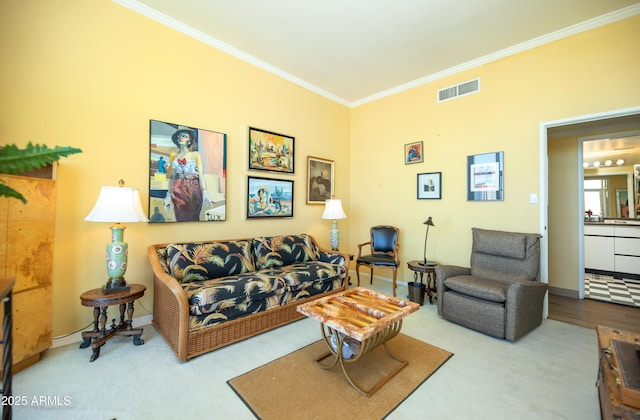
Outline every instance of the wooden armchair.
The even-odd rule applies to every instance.
[[[384,225],[370,227],[370,241],[364,243],[358,244],[358,256],[356,262],[356,270],[358,285],[360,285],[359,267],[363,265],[370,268],[370,284],[372,284],[374,268],[391,268],[393,272],[393,281],[392,286],[393,292],[393,296],[396,296],[396,285],[397,269],[399,266],[398,252],[399,246],[399,230],[397,227]],[[370,254],[363,255],[362,252],[364,246],[369,246],[370,250]]]

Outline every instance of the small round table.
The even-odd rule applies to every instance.
[[[414,272],[414,281],[417,281],[419,273],[420,277],[420,283],[423,283],[423,276],[426,272],[427,277],[425,285],[426,285],[426,293],[429,299],[429,303],[432,304],[436,301],[437,297],[437,291],[435,281],[435,267],[439,264],[434,261],[428,261],[425,266],[422,261],[412,260],[407,263],[408,268]]]
[[[141,337],[143,332],[143,328],[132,328],[132,323],[134,308],[134,301],[143,296],[146,289],[144,285],[130,284],[130,290],[107,294],[104,293],[102,288],[93,289],[84,293],[80,296],[81,304],[88,307],[93,307],[94,325],[91,331],[82,332],[83,341],[80,345],[80,348],[85,348],[91,346],[93,352],[89,362],[92,362],[98,358],[100,354],[100,349],[112,336],[133,336],[133,341],[134,345],[141,345],[145,343]],[[120,315],[120,321],[117,325],[115,317],[109,329],[106,329],[107,315],[107,308],[114,305],[119,305]],[[124,316],[125,308],[127,313],[127,321]]]

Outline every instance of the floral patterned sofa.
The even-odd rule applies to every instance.
[[[148,254],[154,275],[153,325],[160,332],[181,361],[186,361],[196,356],[302,318],[296,310],[298,304],[345,290],[345,284],[348,273],[349,259],[347,254],[321,248],[311,235],[302,234],[225,240],[149,245]]]

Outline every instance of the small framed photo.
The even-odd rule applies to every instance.
[[[262,218],[285,217],[293,217],[293,206],[294,180],[283,180],[248,176],[247,189],[247,218]]]
[[[504,201],[504,165],[503,152],[495,152],[490,153],[467,156],[467,180],[468,184],[467,201]]]
[[[441,172],[433,172],[431,173],[422,173],[417,175],[417,199],[441,199]]]
[[[424,161],[424,155],[423,144],[422,140],[417,142],[409,143],[404,145],[404,160],[405,164],[419,163]]]
[[[280,134],[251,127],[249,127],[249,170],[259,170],[291,174],[295,174],[294,162],[295,152],[294,148],[295,138],[290,136]]]
[[[332,198],[334,190],[334,161],[311,156],[307,157],[307,195],[306,204],[320,204],[324,205],[326,200]]]

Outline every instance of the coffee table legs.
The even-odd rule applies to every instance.
[[[326,370],[333,368],[339,362],[342,371],[346,378],[353,388],[365,396],[369,397],[405,367],[408,365],[408,361],[399,358],[391,352],[386,342],[398,335],[402,326],[402,319],[361,342],[357,342],[355,352],[352,357],[348,358],[343,357],[343,346],[346,341],[356,342],[354,340],[349,340],[347,335],[343,334],[332,328],[321,324],[321,329],[323,337],[330,351],[317,359],[315,361],[318,366]],[[384,347],[389,356],[400,363],[396,368],[368,390],[363,389],[354,382],[347,370],[345,364],[354,363],[380,345]],[[331,342],[331,336],[339,338],[335,342],[335,349]],[[331,357],[328,363],[324,364],[320,361]]]

